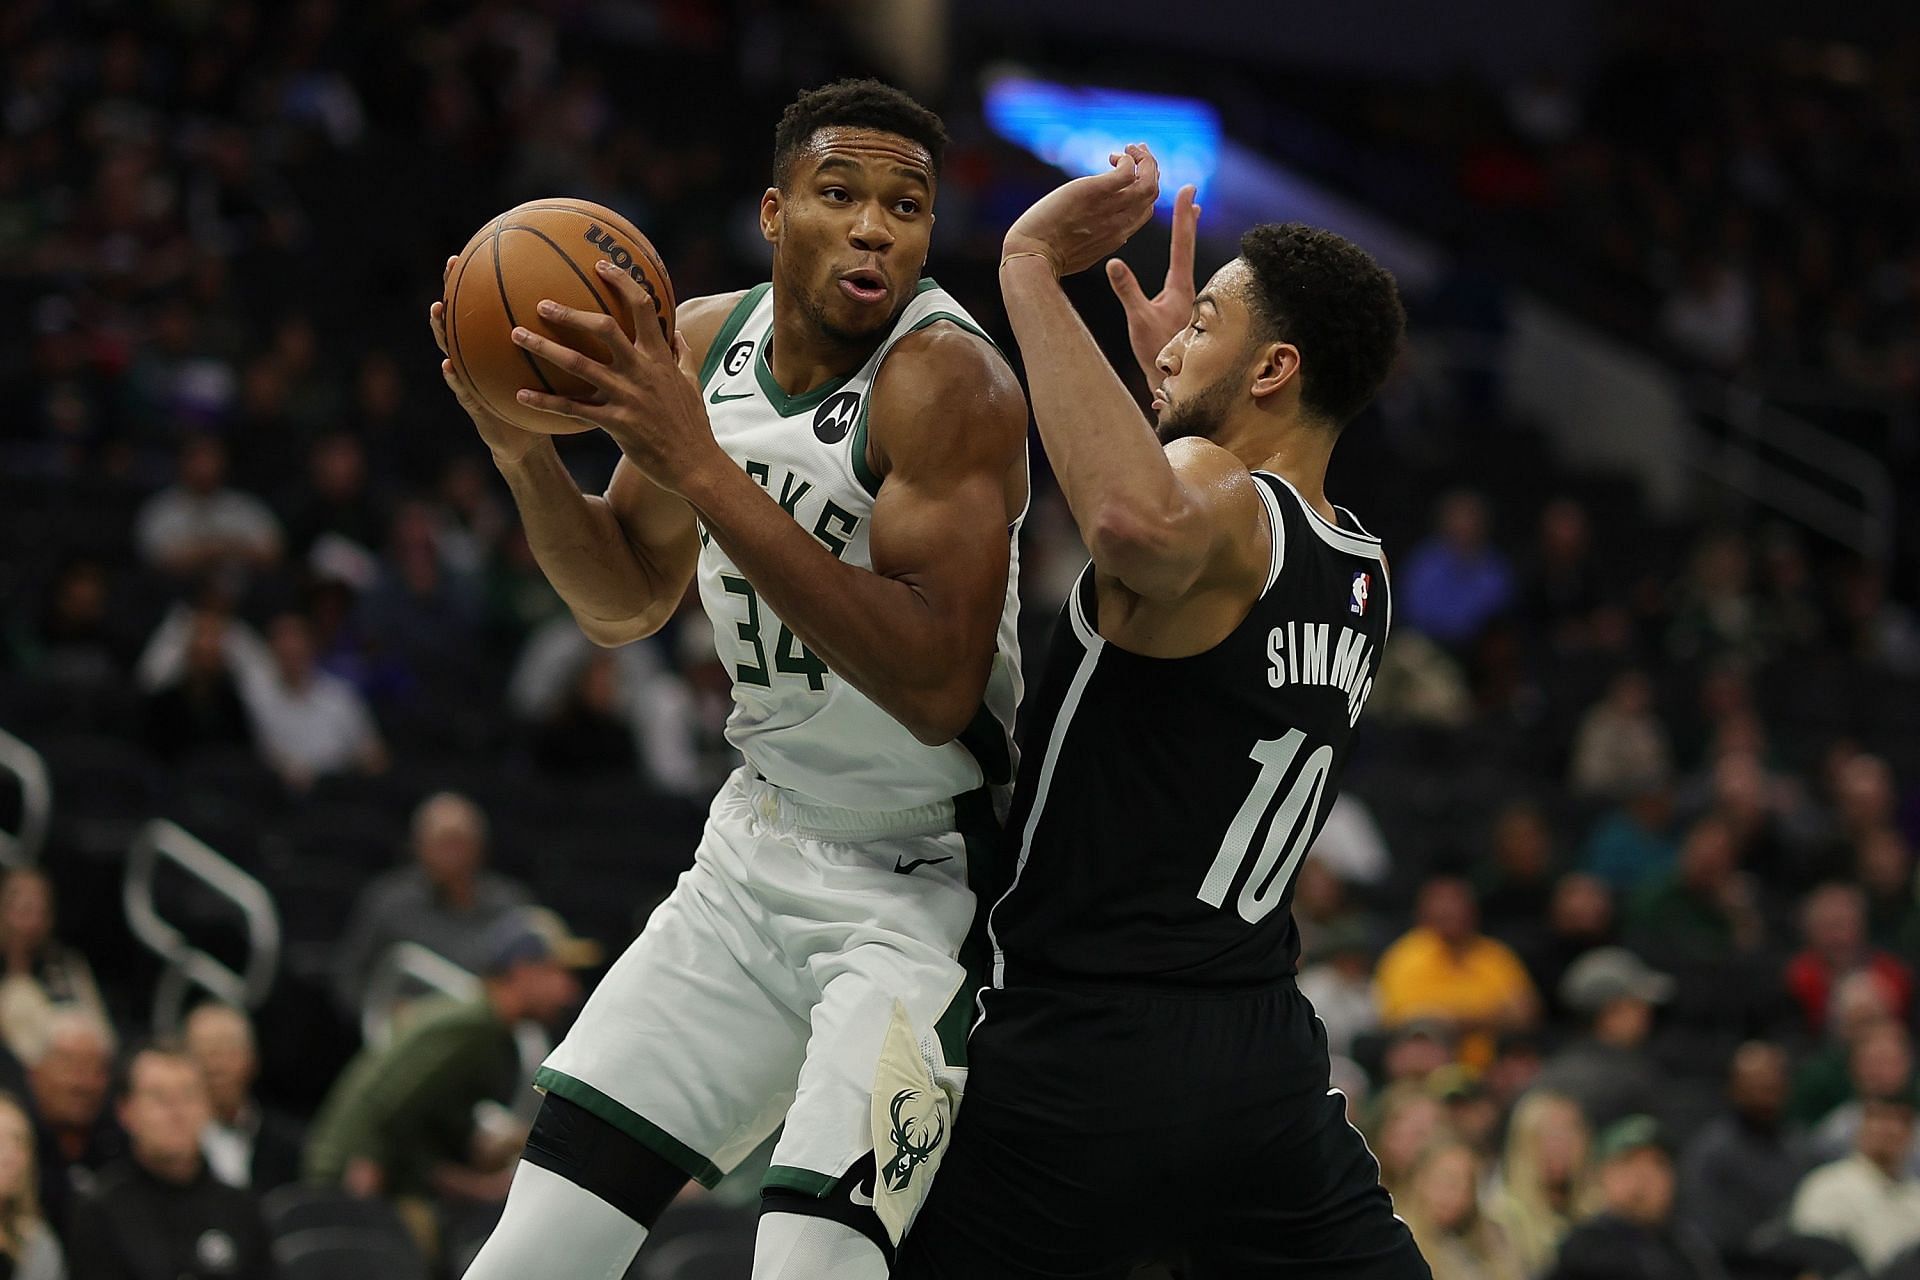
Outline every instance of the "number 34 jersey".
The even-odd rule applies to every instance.
[[[1282,477],[1255,472],[1272,531],[1273,557],[1266,588],[1240,624],[1214,648],[1186,659],[1157,659],[1126,652],[1098,635],[1093,569],[1084,572],[1066,604],[1029,711],[1031,725],[1006,834],[1013,879],[990,916],[995,986],[1043,985],[1059,980],[1175,987],[1243,987],[1270,984],[1294,972],[1300,948],[1289,908],[1296,873],[1332,805],[1392,619],[1382,546],[1342,508],[1335,526],[1313,511]]]
[[[718,656],[733,679],[727,737],[764,780],[827,806],[881,813],[910,809],[1012,781],[1012,725],[1021,687],[1017,638],[1017,522],[1009,531],[1009,578],[993,665],[981,708],[959,740],[930,748],[833,671],[792,632],[703,526],[697,580]],[[798,396],[788,396],[773,377],[770,363],[773,317],[771,285],[748,290],[716,336],[701,369],[700,389],[717,443],[802,527],[837,559],[871,570],[870,524],[880,480],[867,464],[868,411],[875,380],[897,342],[917,330],[945,320],[986,338],[966,311],[930,279],[924,279],[872,357],[856,372]],[[950,430],[950,424],[927,422],[919,430]]]

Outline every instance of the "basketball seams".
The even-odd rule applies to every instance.
[[[500,234],[503,229],[497,222],[491,240],[491,250],[497,286],[503,311],[510,329],[518,326],[504,279],[504,274],[500,258]],[[519,351],[534,374],[549,395],[558,394],[531,352],[516,344],[515,349]]]

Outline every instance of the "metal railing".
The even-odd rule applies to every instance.
[[[155,993],[153,1028],[160,1033],[178,1028],[188,994],[197,987],[241,1008],[258,1009],[270,992],[278,970],[282,941],[279,916],[270,894],[263,885],[195,836],[169,820],[154,819],[142,826],[130,846],[123,884],[123,900],[131,932],[165,963]],[[154,894],[156,876],[164,863],[171,863],[238,909],[246,924],[248,949],[244,972],[238,972],[190,942],[182,931],[159,914]]]
[[[482,986],[476,975],[422,944],[402,941],[391,946],[378,958],[368,978],[361,1008],[361,1029],[364,1042],[369,1045],[385,1045],[391,1037],[396,1008],[407,999],[429,991],[463,1000],[477,996]]]
[[[1697,414],[1725,425],[1719,436],[1702,428],[1695,439],[1691,465],[1732,491],[1828,537],[1867,558],[1884,563],[1892,553],[1896,530],[1896,489],[1891,469],[1873,454],[1836,434],[1783,410],[1753,388],[1717,379],[1695,385],[1689,402]]]
[[[21,792],[21,814],[18,831],[0,831],[0,865],[10,868],[37,864],[48,833],[52,804],[51,782],[44,760],[33,747],[0,729],[0,769],[14,776]]]

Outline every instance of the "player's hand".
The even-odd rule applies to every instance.
[[[1149,149],[1141,144],[1129,144],[1123,154],[1111,156],[1111,171],[1071,180],[1040,199],[1013,224],[1003,241],[1003,258],[1032,252],[1048,259],[1058,277],[1084,270],[1114,252],[1149,220],[1159,193],[1159,166]]]
[[[463,410],[467,413],[497,461],[509,463],[518,461],[541,442],[543,436],[516,426],[485,407],[449,358],[443,301],[435,301],[430,305],[429,322],[436,344],[443,354],[440,373]],[[457,261],[457,257],[449,257],[443,271],[443,278]]]
[[[1168,269],[1160,292],[1149,299],[1131,269],[1118,258],[1110,258],[1105,266],[1108,279],[1126,314],[1131,350],[1151,385],[1161,381],[1157,364],[1158,355],[1189,321],[1196,292],[1194,265],[1197,224],[1202,208],[1195,203],[1196,186],[1182,185],[1175,198]]]
[[[670,344],[661,329],[651,297],[626,273],[604,260],[594,264],[603,282],[622,295],[635,319],[636,337],[629,339],[611,315],[568,307],[547,298],[538,304],[542,320],[591,349],[603,346],[610,354],[604,363],[575,348],[548,340],[522,327],[514,329],[513,340],[524,349],[593,385],[596,395],[588,400],[526,390],[517,393],[521,404],[598,426],[618,443],[626,457],[658,485],[680,495],[689,479],[715,465],[732,465],[714,439],[683,337],[676,331]]]

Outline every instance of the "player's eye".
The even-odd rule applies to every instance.
[[[851,201],[849,193],[844,188],[838,187],[828,187],[822,193],[823,197],[830,202],[839,203]]]
[[[896,202],[894,207],[896,212],[903,216],[912,216],[918,212],[920,207],[917,201],[912,199],[903,199]]]

